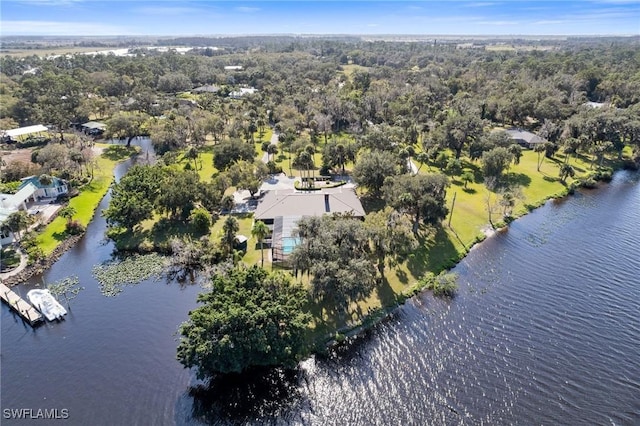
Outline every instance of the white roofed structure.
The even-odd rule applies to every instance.
[[[5,137],[9,137],[11,139],[22,139],[29,135],[41,133],[49,131],[48,128],[42,125],[33,125],[29,126],[2,131],[2,135]]]

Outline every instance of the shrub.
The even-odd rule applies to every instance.
[[[449,273],[444,271],[437,275],[429,272],[420,279],[420,284],[423,288],[432,290],[434,295],[438,297],[442,296],[447,297],[454,297],[458,287],[457,281],[458,275],[454,273]]]
[[[203,232],[208,232],[210,227],[212,223],[211,216],[207,210],[203,208],[197,208],[192,211],[190,216],[190,220],[192,224],[198,231]]]
[[[320,169],[320,175],[325,176],[327,176],[331,174],[331,169],[329,165],[325,164],[324,163]]]
[[[84,232],[85,228],[79,221],[75,220],[72,220],[67,222],[66,227],[66,232],[70,235],[78,235]]]
[[[278,174],[282,173],[283,170],[281,166],[277,165],[274,161],[270,161],[266,164],[270,175],[271,174]]]
[[[149,253],[153,252],[155,247],[153,243],[147,240],[143,240],[138,246],[138,251],[142,253]]]

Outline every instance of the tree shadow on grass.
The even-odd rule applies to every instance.
[[[66,240],[69,235],[66,231],[53,232],[52,236],[56,241],[60,242]]]
[[[468,188],[462,188],[462,189],[464,192],[469,194],[473,194],[477,193],[477,191],[476,189],[467,187]]]
[[[396,298],[396,294],[390,285],[388,280],[385,276],[382,280],[381,279],[375,289],[378,299],[380,300],[381,306],[389,306],[395,303]]]
[[[149,235],[155,245],[157,246],[168,243],[174,236],[180,237],[183,236],[189,236],[194,239],[196,239],[206,235],[207,231],[199,230],[187,223],[183,220],[177,219],[162,218],[153,225],[150,235]]]
[[[112,161],[120,161],[128,158],[134,156],[138,152],[137,148],[133,147],[128,147],[125,145],[110,145],[103,150],[102,155],[106,158]]]
[[[427,228],[421,229],[417,237],[419,243],[419,247],[409,259],[407,263],[409,271],[416,280],[422,277],[426,272],[431,271],[435,273],[453,266],[458,262],[459,255],[457,250],[449,235],[443,227],[439,226],[435,228]]]
[[[513,186],[517,185],[526,187],[530,186],[532,180],[527,174],[521,173],[510,172],[505,175],[505,181],[509,186]]]
[[[370,194],[366,194],[361,197],[361,202],[366,213],[370,213],[375,212],[382,210],[385,206],[385,202],[381,198],[369,195]]]

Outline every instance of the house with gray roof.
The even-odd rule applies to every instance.
[[[268,191],[259,203],[254,214],[254,218],[271,225],[275,218],[281,216],[294,216],[298,217],[311,216],[318,216],[335,213],[344,214],[350,214],[356,217],[363,218],[365,214],[364,208],[353,189],[334,188],[311,192],[291,190],[276,190]]]
[[[513,129],[507,129],[506,132],[512,139],[516,143],[523,147],[533,149],[536,145],[543,144],[549,141],[531,132],[521,129],[511,128]]]
[[[273,262],[286,262],[290,254],[299,243],[298,239],[295,235],[296,224],[301,218],[311,216],[321,216],[327,214],[348,214],[356,218],[364,219],[366,213],[354,190],[350,188],[332,188],[319,191],[273,190],[267,192],[258,205],[254,214],[254,219],[262,221],[269,226],[272,232],[271,237],[265,241],[271,244],[271,257]]]

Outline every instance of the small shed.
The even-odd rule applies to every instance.
[[[238,235],[237,234],[236,239],[235,249],[239,250],[244,251],[246,252],[248,247],[248,237],[247,237],[243,235]]]

